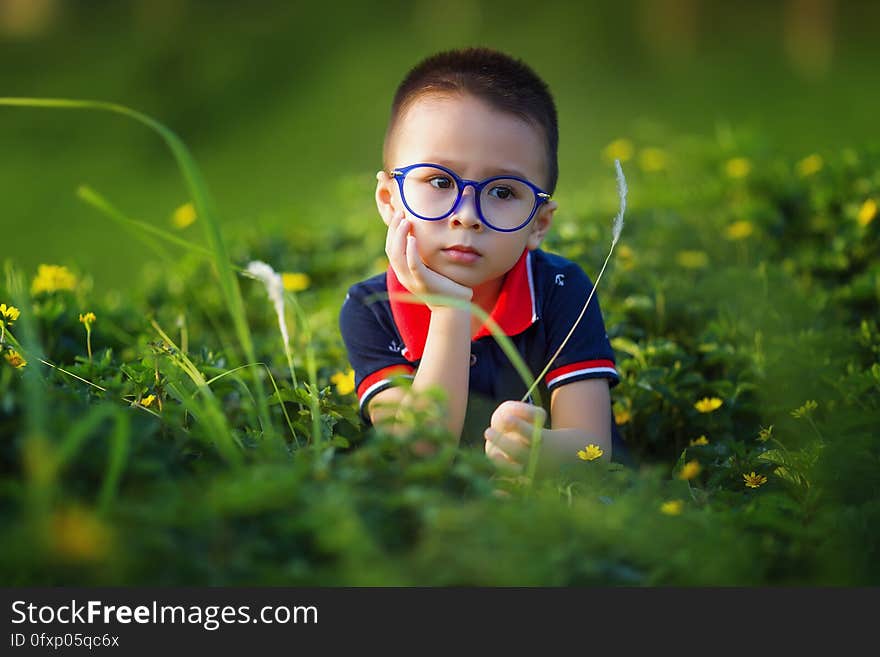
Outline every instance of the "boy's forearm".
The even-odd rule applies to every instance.
[[[434,386],[442,388],[447,393],[446,412],[446,427],[458,442],[463,428],[467,404],[470,365],[471,317],[469,311],[453,308],[443,307],[433,309],[423,355],[413,381],[412,390],[417,393]]]
[[[568,428],[561,429],[544,429],[542,433],[542,443],[539,458],[539,470],[545,472],[556,472],[560,465],[582,462],[576,452],[584,450],[587,444],[596,444],[602,449],[603,454],[600,458],[606,461],[610,461],[612,456],[612,449],[610,436],[601,438],[589,435],[580,429]]]

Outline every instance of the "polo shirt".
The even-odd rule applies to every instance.
[[[426,305],[401,301],[394,296],[408,293],[389,266],[387,271],[351,286],[341,309],[339,326],[354,373],[361,415],[369,426],[368,402],[377,394],[395,384],[397,377],[413,377],[423,354],[430,320],[430,310]],[[591,280],[577,264],[563,257],[539,250],[526,250],[505,277],[497,302],[490,315],[513,343],[535,378],[540,373],[563,341],[578,317],[593,286]],[[520,400],[528,388],[485,325],[472,338],[471,346],[468,405],[460,444],[483,447],[483,433],[498,405],[505,400]],[[549,407],[550,394],[557,387],[585,379],[606,378],[611,388],[620,383],[614,356],[603,321],[598,295],[594,295],[581,321],[539,386],[541,397]],[[612,452],[620,440],[612,415]]]

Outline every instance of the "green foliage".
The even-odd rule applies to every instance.
[[[17,306],[22,317],[4,320],[0,386],[0,515],[7,531],[0,571],[6,584],[505,585],[858,585],[880,583],[880,436],[880,268],[880,217],[868,216],[880,193],[880,153],[870,150],[826,154],[821,164],[775,160],[715,144],[681,141],[663,170],[641,170],[624,163],[633,197],[622,239],[598,292],[622,381],[612,392],[618,424],[638,467],[574,459],[559,472],[533,482],[500,475],[480,450],[450,448],[434,399],[403,419],[404,432],[364,427],[345,375],[349,369],[335,320],[348,284],[374,272],[382,247],[381,224],[368,231],[370,219],[271,236],[242,232],[222,260],[232,273],[251,259],[262,259],[280,271],[309,273],[311,287],[286,296],[293,362],[286,361],[274,312],[260,283],[244,278],[219,284],[216,256],[149,233],[175,256],[144,275],[133,295],[92,294],[87,272],[73,270],[74,288],[34,292],[11,263],[0,291],[0,302]],[[611,174],[561,217],[545,246],[581,263],[592,277],[608,246],[615,198]],[[89,359],[81,312],[95,314]],[[732,157],[750,158],[749,173],[733,176]],[[14,368],[12,350],[28,362]]]

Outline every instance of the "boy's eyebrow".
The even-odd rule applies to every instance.
[[[496,175],[512,175],[527,179],[530,179],[528,175],[514,168],[496,166],[494,167],[487,167],[488,174],[483,178],[492,177]],[[445,166],[460,174],[460,163],[443,158],[436,158],[431,160],[427,160],[427,162]]]

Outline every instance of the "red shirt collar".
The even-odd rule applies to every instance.
[[[530,252],[527,248],[513,267],[506,275],[497,300],[490,316],[509,337],[525,330],[535,322],[537,318],[535,297],[532,277]],[[386,282],[394,322],[404,342],[405,347],[401,355],[413,363],[422,357],[427,336],[431,312],[425,304],[405,301],[400,297],[413,297],[406,288],[402,285],[390,265],[386,273]],[[475,340],[492,334],[484,324],[472,339]]]

